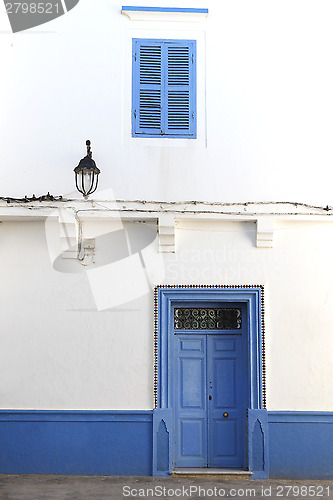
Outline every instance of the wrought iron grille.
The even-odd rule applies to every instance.
[[[241,329],[242,323],[242,311],[238,308],[175,308],[174,313],[174,328],[178,330],[200,330],[204,329],[213,330],[234,330]]]

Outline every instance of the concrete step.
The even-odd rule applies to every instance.
[[[246,470],[241,469],[221,468],[172,468],[172,477],[184,477],[188,478],[193,477],[199,478],[199,477],[207,479],[214,477],[214,479],[249,479],[253,472]]]

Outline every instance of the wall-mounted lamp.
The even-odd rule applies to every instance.
[[[100,172],[95,162],[92,158],[92,154],[90,146],[90,140],[86,140],[87,152],[87,156],[80,160],[79,165],[74,169],[76,186],[79,192],[87,199],[89,195],[96,191],[98,183],[98,176]]]

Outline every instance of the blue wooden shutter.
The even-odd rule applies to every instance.
[[[195,41],[177,40],[167,43],[167,51],[166,62],[167,66],[166,75],[165,95],[167,111],[166,112],[166,122],[165,133],[168,135],[180,136],[184,137],[189,136],[195,136],[196,124],[196,97],[195,93],[196,87],[196,73],[195,69],[196,63],[196,46]]]
[[[196,138],[196,42],[192,40],[167,40],[145,39],[133,39],[133,80],[132,99],[133,103],[132,114],[132,136],[161,137],[183,137]]]
[[[133,40],[133,109],[132,111],[133,135],[141,134],[148,135],[160,135],[162,131],[162,102],[163,86],[162,63],[162,46],[161,42],[146,40]]]

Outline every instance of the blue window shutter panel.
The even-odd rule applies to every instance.
[[[196,83],[196,45],[195,41],[188,41],[176,40],[167,44],[166,79],[165,91],[166,95],[166,129],[165,133],[170,136],[174,135],[179,136],[194,136],[196,128],[196,97],[195,93]]]
[[[163,88],[162,59],[162,44],[155,41],[147,40],[133,40],[133,108],[132,113],[133,133],[143,135],[156,135],[160,136],[162,131],[162,110]]]
[[[132,113],[132,136],[137,137],[153,137],[196,138],[196,41],[190,40],[133,39]]]

